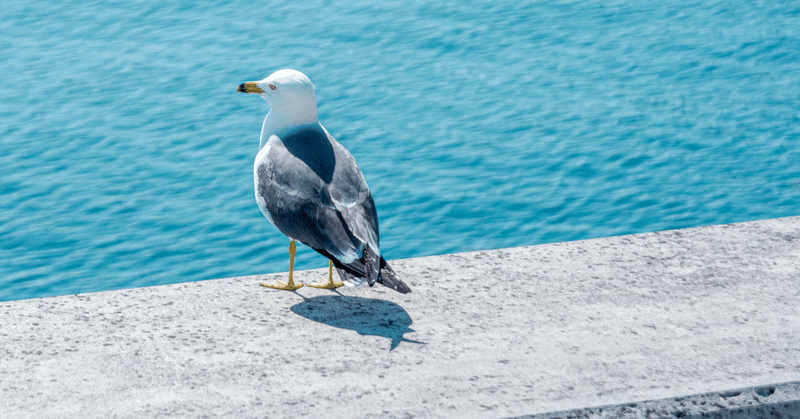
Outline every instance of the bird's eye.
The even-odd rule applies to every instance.
[[[269,84],[269,88],[274,91],[275,90],[278,88],[273,84]]]

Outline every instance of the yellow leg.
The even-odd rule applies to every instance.
[[[276,284],[270,284],[260,283],[261,286],[275,289],[293,291],[302,287],[303,287],[303,283],[295,284],[293,277],[293,270],[294,262],[296,251],[296,245],[294,240],[290,240],[289,252],[290,256],[290,260],[289,275],[288,282],[284,284],[284,283],[280,281],[276,281]]]
[[[306,286],[317,288],[328,289],[334,289],[343,286],[342,281],[334,282],[332,276],[332,270],[333,266],[332,261],[329,260],[329,274],[327,282],[316,283],[312,284],[306,284]]]

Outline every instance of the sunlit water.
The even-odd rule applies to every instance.
[[[253,197],[252,164],[267,103],[256,96],[235,93],[238,83],[263,78],[276,69],[294,68],[305,72],[317,86],[320,120],[356,157],[374,194],[380,216],[383,254],[390,259],[581,239],[800,214],[800,1],[649,1],[527,2],[494,0],[482,4],[350,1],[259,4],[236,1],[179,6],[159,1],[107,3],[13,2],[0,7],[0,300],[16,299],[282,271],[288,269],[287,240],[262,217]],[[298,268],[325,267],[326,259],[301,246]]]

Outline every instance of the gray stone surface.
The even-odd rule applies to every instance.
[[[657,400],[627,403],[615,405],[523,416],[513,419],[613,419],[617,418],[670,419],[674,418],[693,419],[705,418],[712,419],[792,419],[800,417],[800,382],[792,382],[715,392]]]
[[[120,417],[456,417],[501,418],[594,408],[800,381],[800,216],[772,220],[394,261],[393,266],[414,291],[405,296],[380,287],[347,288],[338,293],[306,288],[294,293],[264,289],[257,282],[282,278],[284,274],[232,278],[163,286],[0,303],[0,417],[29,418]],[[322,270],[298,272],[300,281],[315,281],[324,274]]]

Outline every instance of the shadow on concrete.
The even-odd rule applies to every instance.
[[[721,419],[751,419],[800,418],[800,382],[785,383],[670,398],[595,407],[514,417],[513,419],[551,419],[603,417],[612,418],[671,418],[694,419],[708,418]]]
[[[758,404],[751,406],[747,406],[723,409],[713,412],[687,415],[679,410],[674,413],[674,417],[682,417],[686,419],[716,418],[717,419],[760,419],[783,418],[796,418],[800,413],[800,401],[796,400],[778,403],[768,404]]]
[[[409,328],[412,323],[410,316],[403,308],[392,302],[376,299],[338,295],[304,298],[304,301],[291,307],[291,311],[303,317],[338,328],[353,330],[362,335],[382,336],[391,340],[390,352],[395,349],[402,341],[420,344],[425,343],[407,339],[402,336],[406,333],[415,331]]]

